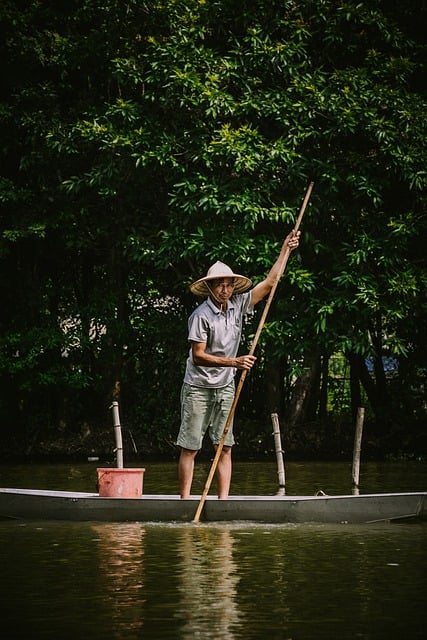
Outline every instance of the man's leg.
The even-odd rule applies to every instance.
[[[232,472],[232,447],[227,446],[223,446],[218,462],[216,472],[218,487],[218,495],[219,499],[224,499],[228,497],[230,488]],[[215,449],[217,449],[216,445]]]
[[[181,448],[180,456],[178,466],[178,471],[180,490],[180,495],[182,499],[189,498],[190,496],[192,482],[194,469],[194,464],[195,458],[198,452],[197,450],[194,451],[189,449]]]

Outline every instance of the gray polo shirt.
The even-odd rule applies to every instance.
[[[224,313],[208,298],[195,309],[188,320],[188,341],[193,342],[201,342],[206,343],[206,352],[221,357],[234,358],[237,354],[241,337],[243,320],[244,315],[254,312],[251,301],[251,292],[233,295],[228,302],[227,309]],[[227,386],[232,380],[236,372],[236,368],[228,367],[210,367],[196,366],[193,361],[191,347],[187,361],[184,382],[191,385],[200,387],[219,388]]]

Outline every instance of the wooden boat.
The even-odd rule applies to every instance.
[[[214,496],[207,496],[200,520],[204,522],[219,522],[246,521],[264,523],[366,523],[427,519],[427,492],[396,493],[349,495],[283,496],[232,496],[225,500],[219,500]],[[0,488],[0,519],[87,521],[110,521],[161,522],[180,523],[193,521],[201,496],[195,496],[182,501],[178,495],[143,495],[137,498],[101,497],[98,493],[10,488]]]

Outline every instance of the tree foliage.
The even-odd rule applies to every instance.
[[[122,406],[146,450],[168,450],[178,427],[179,388],[186,351],[186,316],[194,304],[185,287],[219,258],[257,280],[268,271],[297,213],[310,179],[316,184],[305,218],[300,251],[291,259],[263,333],[257,368],[245,392],[243,415],[259,421],[272,408],[282,410],[298,440],[298,428],[316,448],[320,424],[337,418],[330,363],[335,354],[344,354],[351,376],[350,412],[365,401],[376,420],[375,433],[404,443],[410,425],[425,422],[425,406],[419,393],[425,383],[426,350],[424,336],[426,308],[425,232],[426,138],[425,47],[418,2],[406,2],[404,10],[396,1],[255,0],[165,0],[159,1],[75,0],[69,3],[4,0],[0,9],[2,59],[8,61],[0,93],[3,168],[0,182],[2,327],[0,364],[2,421],[8,438],[11,421],[19,439],[53,438],[58,429],[75,430],[104,418],[113,391],[120,383]],[[396,363],[389,372],[383,363]],[[246,340],[255,329],[249,324]]]

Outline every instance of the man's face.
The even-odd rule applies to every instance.
[[[214,295],[216,299],[223,303],[228,301],[232,295],[234,291],[234,279],[227,277],[225,278],[219,278],[212,281],[211,287]]]

